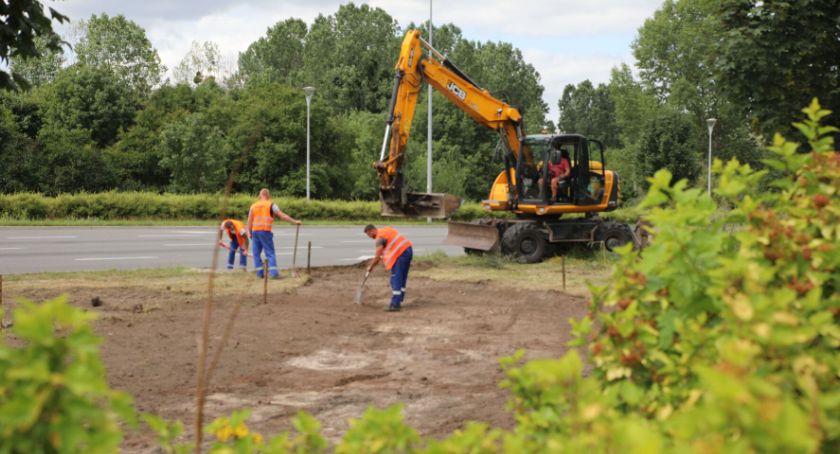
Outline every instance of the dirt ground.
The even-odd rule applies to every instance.
[[[348,418],[359,417],[369,405],[384,407],[403,401],[406,420],[424,436],[443,437],[470,420],[483,421],[497,427],[512,427],[513,419],[505,409],[508,394],[497,385],[504,378],[496,360],[523,347],[527,358],[556,357],[563,353],[570,336],[568,318],[579,318],[587,311],[585,298],[551,290],[524,290],[499,286],[494,280],[450,281],[423,277],[430,264],[420,263],[411,270],[403,312],[383,312],[390,294],[387,272],[381,268],[369,279],[362,307],[352,303],[363,270],[358,267],[314,269],[307,285],[277,291],[273,282],[267,306],[262,304],[262,284],[249,274],[219,282],[220,292],[229,294],[215,298],[210,345],[216,345],[222,336],[223,327],[237,301],[242,303],[232,334],[210,384],[206,409],[207,421],[238,408],[252,408],[251,428],[268,436],[290,428],[290,419],[300,410],[307,410],[321,422],[324,436],[336,443],[348,426]],[[95,328],[105,339],[101,350],[111,386],[135,395],[137,409],[184,421],[187,432],[192,431],[198,346],[205,292],[182,290],[176,283],[156,289],[138,285],[25,289],[15,293],[13,283],[7,286],[6,301],[17,295],[39,300],[67,291],[74,305],[101,312]],[[127,452],[154,452],[154,437],[147,430],[128,434],[123,449]],[[93,309],[92,297],[99,297],[103,304]]]

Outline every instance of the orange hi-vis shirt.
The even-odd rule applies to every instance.
[[[383,259],[386,269],[391,270],[399,257],[407,248],[412,247],[412,243],[395,229],[390,227],[383,227],[377,230],[376,239],[385,239],[386,243],[383,255]]]
[[[273,222],[273,213],[271,212],[273,203],[270,201],[261,201],[263,200],[253,203],[250,209],[253,214],[253,222],[252,231],[271,231]]]
[[[229,221],[233,224],[234,230],[225,229],[230,239],[232,239],[235,237],[240,247],[245,248],[245,237],[242,235],[245,230],[245,224],[239,220],[231,219],[227,219],[222,222],[222,225]]]

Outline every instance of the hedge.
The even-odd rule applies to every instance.
[[[208,220],[220,218],[224,196],[217,194],[162,194],[146,192],[113,192],[65,194],[50,197],[35,193],[0,194],[0,218],[20,220],[65,219],[139,220]],[[307,220],[340,220],[353,221],[381,219],[379,203],[374,201],[308,200],[301,198],[279,197],[273,199],[283,211],[296,218]],[[245,219],[250,206],[257,198],[252,194],[235,194],[228,198],[225,216]],[[451,218],[458,220],[471,220],[490,215],[476,203],[465,203]],[[507,213],[491,213],[495,216],[503,216]]]

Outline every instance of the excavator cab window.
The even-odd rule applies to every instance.
[[[524,144],[525,152],[530,153],[534,160],[534,165],[530,166],[523,162],[522,175],[522,196],[523,200],[537,201],[541,202],[540,189],[538,182],[547,168],[546,161],[547,161],[550,148],[550,142],[545,138],[537,136],[525,138]]]

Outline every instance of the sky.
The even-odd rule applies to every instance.
[[[608,82],[612,68],[622,63],[633,64],[631,44],[639,27],[657,10],[664,0],[448,0],[432,0],[432,23],[453,23],[462,30],[462,35],[468,40],[509,42],[521,50],[526,61],[535,67],[545,88],[544,99],[550,108],[549,119],[556,122],[558,114],[557,103],[566,85],[579,83],[587,79],[596,84]],[[93,14],[123,15],[143,27],[170,73],[188,52],[192,42],[213,41],[218,45],[228,66],[235,70],[238,54],[266,33],[267,28],[292,16],[311,24],[317,16],[334,14],[345,0],[67,0],[44,3],[76,21],[89,18]],[[356,0],[356,5],[365,4],[383,9],[404,28],[411,22],[420,23],[429,19],[430,0]],[[66,36],[71,34],[71,26],[63,25],[57,30]]]

